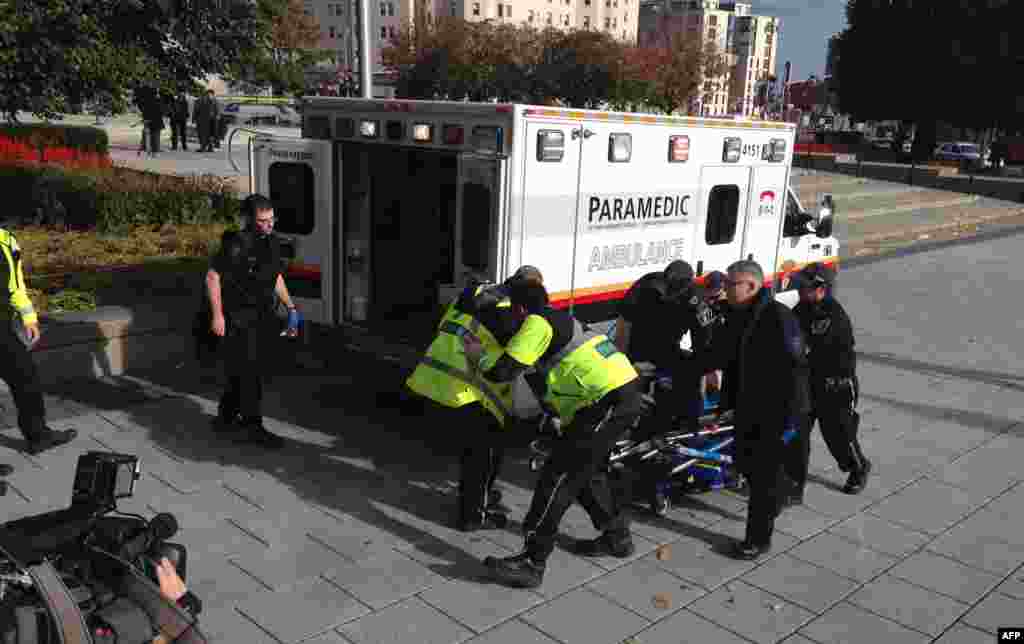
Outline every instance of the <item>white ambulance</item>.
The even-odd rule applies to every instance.
[[[306,319],[325,325],[361,325],[380,333],[406,337],[416,325],[431,331],[440,307],[472,276],[499,282],[525,263],[540,268],[555,307],[568,307],[587,323],[613,318],[615,304],[636,279],[677,259],[689,261],[700,277],[742,258],[753,258],[765,268],[767,283],[785,291],[785,276],[811,262],[836,263],[839,250],[828,207],[813,216],[806,215],[789,186],[795,129],[788,123],[657,116],[522,105],[310,97],[304,102],[302,139],[256,137],[249,142],[252,189],[274,201],[277,225],[292,259],[286,280]]]

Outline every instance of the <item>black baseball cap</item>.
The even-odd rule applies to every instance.
[[[815,288],[824,286],[829,288],[834,284],[835,276],[835,271],[829,267],[822,264],[811,264],[802,269],[796,276],[797,285],[800,287],[808,287]]]
[[[675,260],[668,265],[664,271],[663,275],[668,287],[669,293],[676,293],[685,289],[693,281],[694,273],[692,266],[688,263],[682,260]]]

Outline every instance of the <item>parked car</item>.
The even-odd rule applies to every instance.
[[[968,164],[977,167],[983,167],[988,165],[988,152],[983,152],[980,147],[976,144],[968,142],[948,142],[942,143],[935,150],[934,157],[936,160],[947,161],[955,161]]]
[[[230,124],[239,125],[258,125],[262,123],[297,126],[301,125],[301,117],[298,111],[289,105],[275,104],[262,104],[228,103],[223,110],[223,114]]]

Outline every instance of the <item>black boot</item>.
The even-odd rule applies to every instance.
[[[533,555],[528,550],[519,554],[503,558],[487,557],[483,562],[490,575],[496,582],[509,587],[533,589],[541,585],[546,567],[546,561]]]
[[[854,452],[856,456],[856,469],[850,475],[842,490],[844,493],[854,495],[861,493],[866,488],[868,477],[872,469],[872,464],[862,453],[859,443],[854,443]]]
[[[241,442],[256,444],[272,449],[279,449],[284,447],[285,442],[282,437],[270,432],[263,426],[262,419],[258,417],[253,417],[240,420],[240,428],[241,432],[236,441]]]
[[[56,431],[46,426],[43,431],[27,441],[27,452],[31,455],[38,455],[50,449],[69,443],[77,437],[77,431],[72,429]]]
[[[506,514],[497,512],[485,511],[480,516],[460,517],[457,526],[458,530],[465,532],[474,532],[479,530],[494,529],[504,529],[508,523],[508,518]]]
[[[237,431],[240,427],[241,420],[240,415],[236,412],[229,412],[220,410],[212,423],[213,428],[215,432],[221,433],[233,431]]]
[[[580,556],[595,557],[610,556],[623,559],[631,557],[636,551],[629,532],[612,533],[606,531],[596,538],[587,540],[583,539],[577,540],[570,546],[570,551]]]
[[[14,471],[13,467],[7,464],[0,464],[0,477],[10,476]]]
[[[772,545],[768,544],[754,544],[745,540],[736,542],[733,547],[731,553],[733,557],[740,560],[751,561],[770,551]]]

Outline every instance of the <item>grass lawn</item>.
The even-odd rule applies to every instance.
[[[209,256],[215,251],[226,226],[222,224],[165,226],[159,229],[137,229],[128,236],[105,235],[91,231],[61,232],[46,228],[22,227],[14,230],[25,259],[25,273],[32,299],[39,313],[90,310],[99,305],[121,303],[142,297],[185,295],[197,289],[201,273],[206,269]]]

